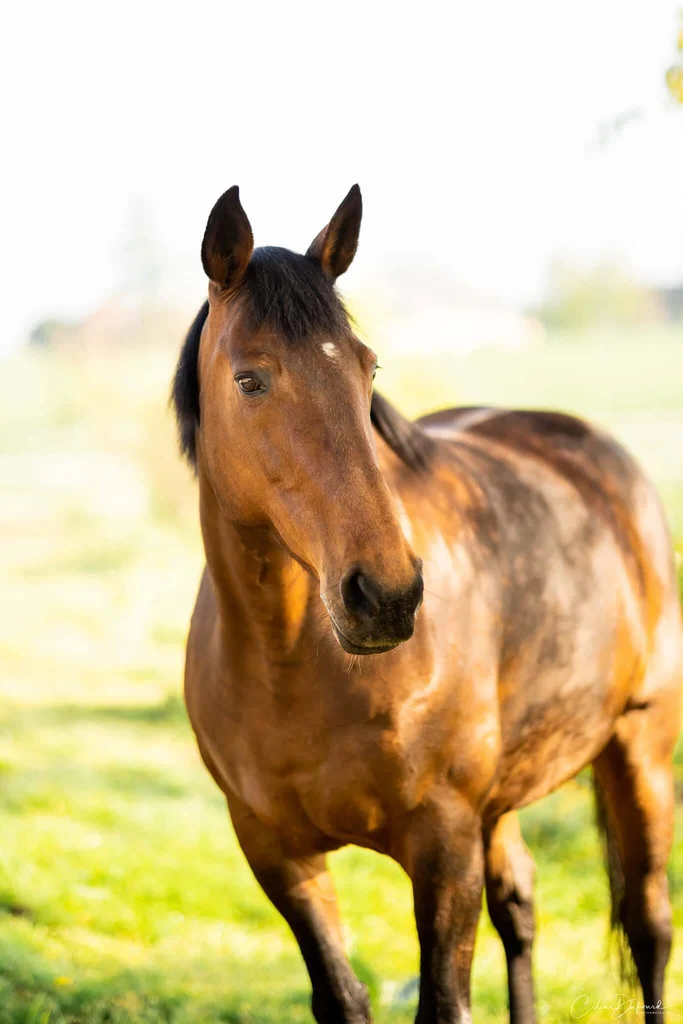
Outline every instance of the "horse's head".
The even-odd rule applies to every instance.
[[[318,578],[322,598],[341,646],[353,654],[380,653],[411,637],[423,587],[420,561],[413,554],[398,523],[394,504],[379,466],[369,414],[376,355],[356,337],[333,283],[348,268],[356,251],[362,210],[360,189],[355,185],[304,256],[279,248],[254,248],[251,228],[234,186],[219,199],[210,215],[202,247],[202,262],[209,281],[209,308],[199,347],[198,376],[201,412],[196,438],[199,470],[206,475],[225,514],[239,524],[272,530],[298,561]]]

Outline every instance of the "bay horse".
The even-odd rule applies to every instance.
[[[514,1024],[534,1021],[532,862],[520,832],[516,810],[542,797],[592,763],[607,848],[614,921],[625,932],[641,984],[647,1020],[660,1020],[672,928],[666,873],[673,826],[672,752],[678,734],[683,637],[671,544],[657,495],[630,456],[614,440],[579,419],[557,413],[475,408],[446,410],[410,423],[372,388],[377,356],[357,337],[334,284],[355,256],[361,220],[361,194],[355,185],[304,255],[274,247],[256,248],[236,186],[219,198],[209,217],[201,251],[209,292],[182,349],[172,389],[182,448],[197,472],[206,564],[191,624],[186,657],[186,702],[202,758],[226,798],[239,842],[259,884],[291,927],[312,980],[312,1012],[319,1024],[364,1024],[372,1019],[368,996],[346,959],[326,853],[352,842],[395,858],[411,879],[420,952],[419,1024],[470,1021],[470,970],[483,890],[507,958],[510,1018]]]

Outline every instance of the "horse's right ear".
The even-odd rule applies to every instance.
[[[239,188],[235,185],[229,189],[218,199],[209,216],[201,249],[202,264],[209,279],[222,289],[237,287],[244,276],[254,247],[252,230],[248,219],[239,200]]]

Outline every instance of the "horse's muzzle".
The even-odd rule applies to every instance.
[[[340,644],[349,654],[373,654],[385,652],[408,640],[413,635],[416,613],[422,601],[424,587],[420,561],[418,562],[414,578],[408,586],[398,589],[387,589],[369,573],[357,567],[349,571],[342,579],[340,586],[340,595],[343,608],[343,621],[339,622],[332,618],[334,629]]]

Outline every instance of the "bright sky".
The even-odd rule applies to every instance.
[[[4,0],[0,52],[0,134],[2,140],[0,230],[0,347],[8,347],[42,316],[79,316],[93,309],[121,280],[117,256],[135,196],[148,206],[164,256],[166,293],[185,302],[202,299],[205,287],[198,251],[208,211],[222,190],[237,182],[258,243],[305,248],[355,180],[362,186],[366,210],[358,261],[349,273],[349,290],[391,265],[446,268],[466,284],[518,304],[538,297],[552,252],[566,249],[590,261],[609,254],[652,281],[683,279],[683,110],[664,112],[663,73],[673,58],[677,4],[668,0],[435,0],[242,2],[106,0]],[[589,148],[600,123],[637,106],[647,115],[604,148]]]

